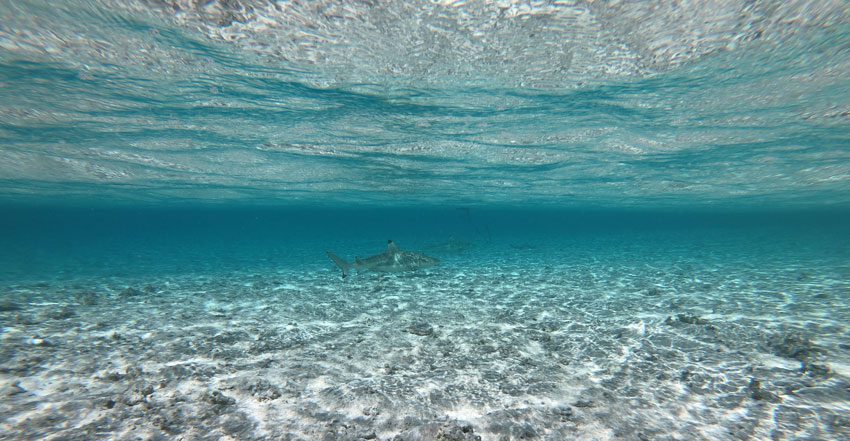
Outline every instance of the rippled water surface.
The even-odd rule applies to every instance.
[[[657,4],[650,2],[481,2],[97,1],[53,2],[27,0],[0,4],[0,182],[3,199],[13,201],[62,198],[146,202],[359,203],[537,203],[559,205],[811,205],[848,203],[849,13],[844,1],[754,2],[721,1]]]

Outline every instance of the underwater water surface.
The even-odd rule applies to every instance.
[[[0,5],[0,439],[385,440],[397,441],[850,439],[850,70],[850,11],[845,2],[315,1],[23,0]]]

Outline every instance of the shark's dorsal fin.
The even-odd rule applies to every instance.
[[[393,255],[399,252],[398,248],[392,240],[388,240],[387,250],[387,254]]]

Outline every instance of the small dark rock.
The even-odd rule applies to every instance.
[[[255,427],[255,423],[250,420],[247,416],[240,412],[227,415],[222,418],[221,426],[224,432],[233,436],[237,439],[245,439],[248,434],[253,431]]]
[[[125,376],[117,372],[110,372],[103,376],[103,380],[114,382],[120,381],[124,379],[126,377]]]
[[[153,394],[154,390],[153,386],[149,384],[145,383],[137,383],[132,389],[140,395],[146,397]]]
[[[479,349],[481,353],[486,354],[497,352],[498,350],[499,349],[494,346],[489,344],[485,344],[479,347]]]
[[[807,374],[812,377],[819,378],[827,378],[831,377],[832,373],[831,369],[825,365],[813,363],[807,363],[803,362],[801,367],[801,371]]]
[[[480,441],[482,437],[474,434],[474,430],[472,426],[466,423],[450,422],[439,423],[437,422],[432,422],[419,425],[401,433],[392,438],[393,441],[422,441],[426,440],[443,441]],[[415,420],[408,421],[406,417],[404,425],[408,426],[419,422]]]
[[[237,402],[234,398],[226,396],[219,391],[213,391],[207,393],[203,395],[202,400],[214,405],[221,406],[228,406],[233,405]]]
[[[68,306],[64,306],[54,310],[49,311],[46,316],[51,319],[58,320],[64,320],[75,316],[77,314],[72,307]]]
[[[94,305],[98,303],[99,297],[97,293],[93,291],[85,291],[77,293],[76,298],[79,303],[85,306],[90,306]]]
[[[823,417],[826,426],[832,428],[836,430],[841,430],[845,431],[850,429],[850,416],[846,415],[826,414]]]
[[[128,287],[121,291],[120,295],[123,297],[132,297],[144,295],[142,291],[137,289],[133,287]]]
[[[430,324],[423,322],[418,322],[411,325],[407,328],[407,331],[412,334],[422,336],[429,336],[434,334],[434,329]]]
[[[104,406],[106,409],[110,409],[114,408],[116,404],[117,404],[115,400],[111,399],[108,400],[104,402]]]
[[[261,379],[249,385],[246,388],[249,393],[260,401],[268,401],[277,399],[281,396],[281,392],[279,388],[264,379]]]
[[[524,388],[519,385],[505,382],[507,383],[498,384],[500,392],[512,396],[516,397],[524,394],[527,392]]]
[[[9,397],[27,392],[27,390],[20,385],[20,382],[16,382],[3,388],[2,393],[3,396],[9,396]]]
[[[250,337],[247,332],[241,331],[226,331],[220,333],[213,336],[212,341],[218,345],[230,345],[235,344],[241,341],[247,341]]]
[[[186,418],[181,408],[169,408],[162,411],[162,412],[154,416],[152,419],[153,424],[155,425],[165,432],[172,435],[176,435],[182,432],[186,423]]]
[[[595,406],[595,402],[591,400],[581,400],[581,399],[573,403],[573,406],[581,408],[588,408],[593,407]]]
[[[675,326],[680,324],[695,325],[705,325],[709,324],[709,321],[695,315],[685,313],[683,314],[678,314],[675,319],[672,317],[667,318],[664,323],[669,326]]]
[[[23,308],[16,303],[8,299],[3,299],[5,300],[0,301],[0,312],[8,312],[19,311]]]
[[[440,428],[435,438],[436,441],[480,441],[480,436],[474,434],[474,430],[470,424],[462,424],[450,423]]]
[[[138,382],[131,386],[122,397],[122,402],[129,406],[133,406],[141,404],[147,401],[149,396],[155,392],[153,386],[143,382]]]
[[[645,295],[650,296],[658,296],[662,294],[662,290],[656,287],[650,287],[645,291]]]
[[[11,322],[15,324],[22,325],[31,325],[40,323],[40,320],[27,314],[17,313],[12,318]]]
[[[574,412],[571,406],[565,405],[560,405],[553,408],[553,413],[560,418],[561,421],[564,421],[568,419],[573,416]]]
[[[539,324],[539,330],[547,332],[554,332],[561,329],[562,325],[560,322],[553,320],[548,320]]]
[[[797,333],[783,335],[776,335],[771,338],[768,343],[775,355],[793,359],[803,362],[808,362],[810,358],[824,351],[814,344],[807,336]]]
[[[539,433],[531,423],[525,422],[504,421],[490,425],[489,430],[496,434],[501,434],[500,439],[513,440],[520,440],[535,439],[539,437]]]
[[[132,379],[138,378],[142,376],[143,372],[143,370],[139,367],[134,366],[130,366],[125,370],[125,374],[127,378]]]
[[[781,402],[781,398],[777,395],[768,391],[762,389],[760,381],[754,378],[750,382],[748,386],[748,390],[752,399],[759,401],[765,401],[773,403]]]

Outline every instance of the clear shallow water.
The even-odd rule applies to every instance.
[[[79,438],[394,439],[790,439],[844,439],[850,432],[846,416],[850,399],[850,309],[850,232],[847,212],[701,213],[455,209],[182,209],[28,209],[6,210],[0,268],[2,351],[4,438]],[[442,265],[408,274],[355,273],[346,280],[323,252],[330,249],[347,259],[380,253],[390,237],[402,248],[442,259]]]
[[[723,2],[656,5],[606,2],[181,2],[104,0],[64,2],[23,1],[0,5],[0,439],[253,439],[326,440],[843,439],[850,437],[850,310],[850,158],[848,154],[848,10],[844,2]],[[383,252],[388,241],[442,260],[438,267],[402,274],[357,273],[345,280],[324,253],[330,249],[349,261]]]

